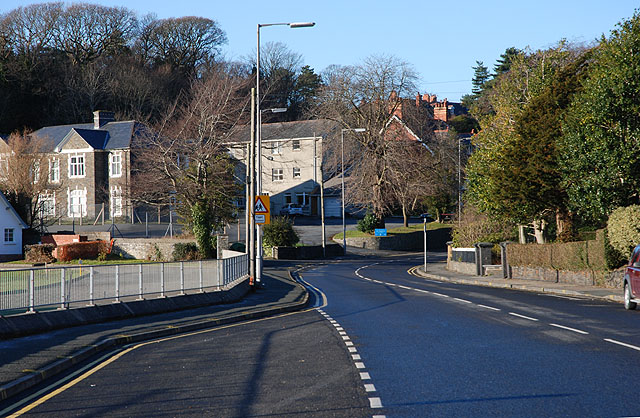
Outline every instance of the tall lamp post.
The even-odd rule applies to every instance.
[[[256,131],[256,145],[257,149],[256,156],[257,186],[258,194],[262,194],[262,166],[261,162],[262,150],[261,136],[260,87],[260,30],[262,27],[275,26],[288,26],[292,28],[314,27],[315,22],[291,22],[289,23],[277,23],[257,24],[257,46],[256,69],[256,114],[258,127]],[[262,275],[262,260],[263,256],[262,249],[262,236],[261,225],[257,226],[257,240],[256,275],[256,282],[260,282]]]
[[[355,128],[351,129],[341,129],[341,166],[342,170],[341,181],[342,220],[343,232],[343,255],[346,255],[346,247],[347,249],[346,240],[346,233],[345,210],[345,187],[344,178],[345,174],[344,159],[344,133],[349,131],[356,132],[364,132],[367,130],[364,128]]]

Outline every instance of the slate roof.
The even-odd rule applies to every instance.
[[[46,141],[46,152],[52,152],[59,146],[60,146],[70,132],[74,130],[95,149],[101,149],[105,150],[130,148],[133,137],[143,129],[143,125],[135,121],[122,121],[120,122],[110,122],[104,125],[99,129],[94,129],[94,124],[90,123],[52,126],[44,127],[34,132],[32,135],[37,136]]]
[[[261,131],[263,141],[283,139],[306,138],[326,136],[339,133],[338,123],[325,119],[319,119],[313,120],[274,123],[263,123]],[[230,142],[248,142],[250,139],[250,126],[245,126],[230,138]]]

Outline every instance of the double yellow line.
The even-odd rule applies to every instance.
[[[305,286],[312,288],[322,296],[322,305],[317,307],[309,308],[304,310],[282,314],[274,316],[232,324],[204,330],[196,331],[185,334],[172,336],[145,342],[126,347],[121,351],[102,362],[96,365],[89,370],[62,386],[50,392],[28,405],[8,416],[7,418],[19,417],[67,390],[132,351],[145,346],[193,336],[222,330],[284,317],[309,312],[326,307],[327,303],[326,295],[320,290],[301,279]],[[13,409],[13,406],[0,412],[0,416],[5,411]]]

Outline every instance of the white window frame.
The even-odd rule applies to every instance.
[[[85,217],[87,213],[87,193],[86,188],[82,189],[76,189],[72,190],[68,189],[68,197],[67,212],[69,217]],[[74,199],[79,199],[78,203],[73,202]],[[79,211],[75,210],[79,205]]]
[[[69,154],[68,161],[69,168],[68,172],[69,178],[82,178],[86,177],[85,160],[85,153],[73,153]]]
[[[272,171],[272,181],[275,182],[279,182],[284,181],[284,170],[281,168],[273,168]]]
[[[13,228],[4,228],[4,243],[7,244],[14,244],[16,243],[15,238],[15,229]]]
[[[55,217],[56,213],[56,196],[54,191],[53,194],[46,192],[39,195],[39,199],[41,210],[42,216],[47,217]]]
[[[32,178],[32,182],[33,184],[37,184],[39,182],[40,178],[40,162],[35,160],[30,168],[30,173]]]
[[[292,141],[292,151],[300,151],[301,149],[301,142],[299,139],[295,139],[293,140]]]
[[[109,176],[113,178],[121,177],[122,175],[123,161],[123,157],[122,152],[113,152],[115,153],[110,153],[109,158]]]
[[[111,217],[115,217],[122,216],[123,214],[122,188],[119,186],[114,186],[110,188],[110,211]]]
[[[59,183],[60,181],[60,159],[58,158],[53,158],[49,160],[49,181],[52,183]]]
[[[301,169],[298,167],[294,167],[292,171],[293,178],[296,179],[300,179],[301,177]]]
[[[274,141],[273,143],[272,141],[271,154],[277,155],[275,154],[281,154],[282,152],[282,142],[280,141]]]

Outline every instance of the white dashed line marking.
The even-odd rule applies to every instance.
[[[354,347],[348,347],[349,352],[352,353],[356,353],[357,351],[358,350]]]
[[[456,298],[452,298],[455,300],[465,303],[471,304],[473,302],[464,299]]]
[[[519,314],[513,312],[509,312],[509,315],[515,316],[520,318],[532,321],[538,321],[538,319],[534,318]]]
[[[622,346],[639,351],[640,351],[640,347],[632,345],[618,341],[611,339],[604,339],[604,341],[605,341]]]
[[[361,380],[370,380],[371,378],[368,372],[361,372],[360,375]]]
[[[481,307],[487,309],[496,311],[500,311],[501,309],[485,305],[479,304],[476,305],[479,307]]]
[[[357,369],[364,369],[365,367],[364,363],[362,362],[355,362],[355,365]]]
[[[347,341],[346,340],[345,345],[349,347],[349,346],[353,346],[354,345],[353,342],[349,341]]]
[[[448,298],[450,297],[447,295],[441,294],[436,292],[432,292],[432,294],[438,296]]]
[[[353,360],[361,360],[361,356],[358,354],[353,354],[352,357]]]
[[[375,386],[372,384],[365,384],[364,387],[366,392],[375,392],[376,390]]]
[[[550,326],[551,326],[574,332],[585,335],[586,335],[590,334],[588,332],[573,328],[557,324],[551,323]]]
[[[400,285],[399,286],[400,288],[408,290],[415,290],[411,288],[406,286]]]
[[[370,407],[375,409],[376,408],[383,408],[381,400],[379,397],[375,397],[373,398],[369,398],[370,403]]]
[[[345,341],[351,340],[350,339],[348,336],[344,335],[343,334],[342,339]]]

